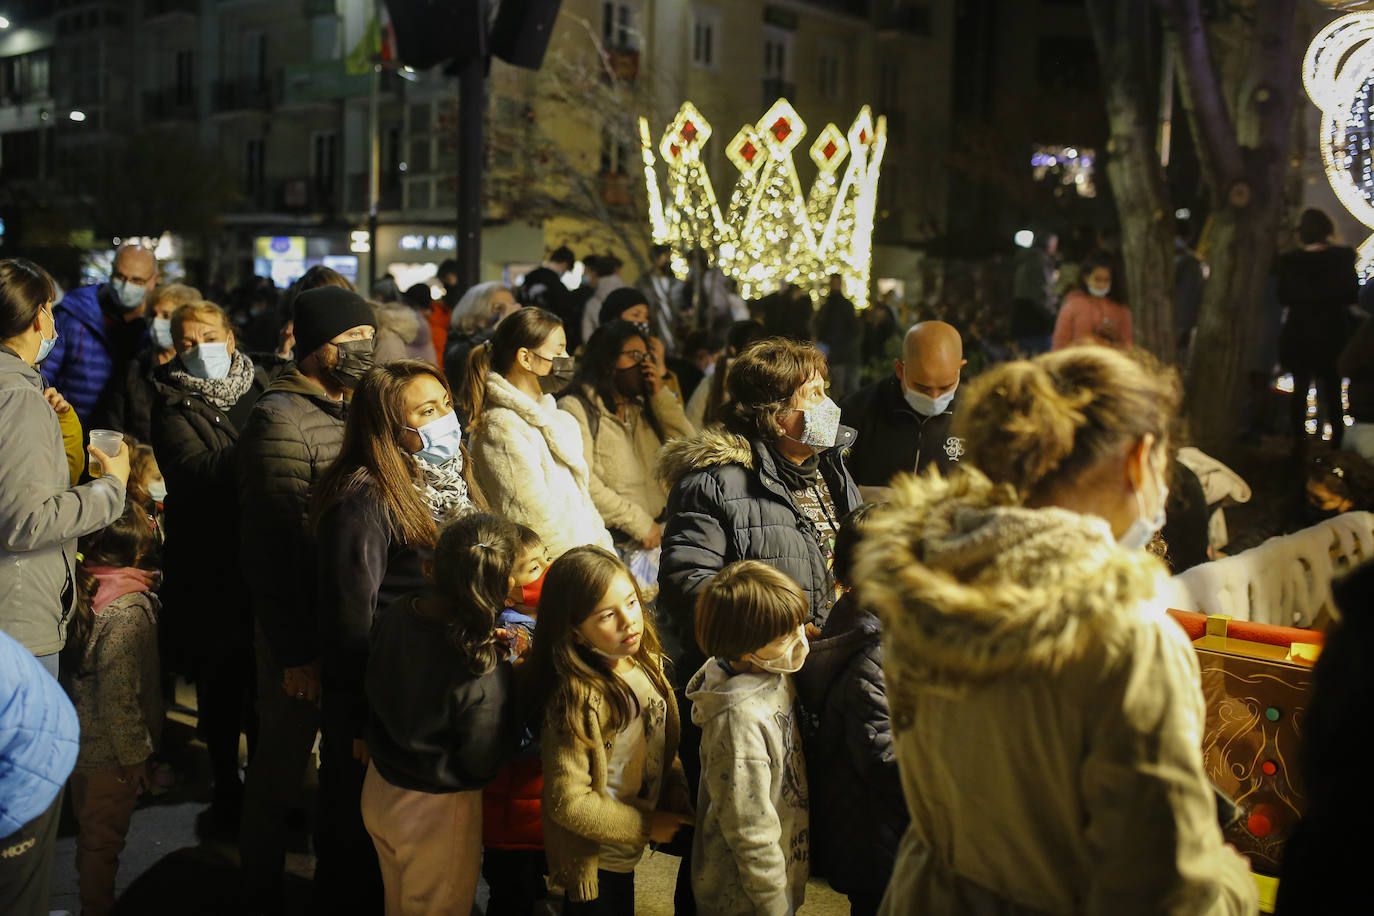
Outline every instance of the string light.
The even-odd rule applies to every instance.
[[[754,299],[792,282],[815,293],[828,273],[840,273],[846,293],[859,308],[867,306],[872,236],[881,161],[886,142],[886,118],[879,117],[875,126],[869,107],[862,108],[846,136],[833,124],[827,124],[808,149],[819,173],[808,194],[804,195],[793,157],[794,150],[807,133],[806,125],[788,100],[779,98],[755,125],[744,125],[725,148],[726,155],[739,172],[723,218],[701,153],[711,128],[693,104],[685,102],[659,142],[664,184],[661,192],[646,119],[641,119],[640,128],[651,229],[655,242],[672,245],[674,267],[684,268],[686,251],[698,247],[714,249],[719,269],[737,281],[741,296]],[[837,177],[847,157],[842,179]]]
[[[1355,12],[1337,19],[1318,32],[1309,45],[1303,63],[1303,87],[1322,113],[1319,147],[1327,177],[1337,198],[1357,220],[1374,229],[1374,151],[1370,150],[1374,135],[1374,40],[1374,12]],[[1374,235],[1359,245],[1357,268],[1363,281],[1374,275]]]

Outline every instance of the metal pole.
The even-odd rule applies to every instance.
[[[377,280],[377,232],[379,207],[380,161],[379,120],[379,99],[381,66],[380,62],[374,62],[372,68],[369,107],[369,175],[368,190],[369,200],[368,223],[369,252],[367,277],[368,285],[365,294],[369,295]]]
[[[1158,142],[1161,165],[1167,168],[1170,162],[1174,87],[1174,47],[1172,41],[1166,40],[1163,45]]]
[[[457,134],[457,217],[456,256],[459,267],[459,283],[465,289],[480,283],[481,247],[481,200],[484,158],[483,125],[486,103],[485,80],[487,61],[483,56],[475,55],[462,64],[459,74],[459,105]]]

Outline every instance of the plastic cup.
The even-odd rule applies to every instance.
[[[107,456],[113,457],[118,454],[122,445],[124,438],[123,434],[117,431],[98,429],[90,430],[89,439],[91,445]],[[100,462],[92,457],[89,463],[89,472],[91,477],[98,477],[101,473]]]

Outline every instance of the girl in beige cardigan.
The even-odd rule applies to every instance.
[[[667,843],[682,824],[691,821],[690,797],[677,755],[679,724],[676,704],[662,666],[661,648],[651,618],[643,615],[638,589],[627,567],[608,550],[589,546],[570,549],[549,568],[541,600],[531,665],[536,697],[545,715],[541,737],[543,770],[542,817],[551,884],[566,893],[565,915],[634,913],[633,871],[648,842]]]

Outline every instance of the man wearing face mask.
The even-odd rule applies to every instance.
[[[70,402],[86,428],[113,379],[122,379],[124,368],[143,345],[148,328],[145,316],[147,298],[159,279],[158,264],[151,251],[135,244],[121,246],[116,252],[109,282],[72,290],[53,308],[59,340],[43,366],[44,375]]]
[[[172,315],[167,337],[173,342],[173,358],[154,372],[155,404],[151,412],[151,441],[166,483],[165,522],[167,537],[164,567],[166,576],[161,593],[165,608],[160,620],[164,666],[190,676],[196,683],[199,714],[198,732],[207,745],[214,782],[211,818],[230,833],[236,831],[242,791],[238,775],[239,734],[251,730],[246,719],[254,668],[248,595],[239,566],[239,520],[235,471],[239,433],[270,382],[269,371],[238,348],[234,331],[224,312],[211,302],[199,301],[181,305]]]
[[[960,335],[953,326],[941,321],[926,321],[911,327],[904,340],[902,358],[895,360],[893,374],[852,394],[841,403],[843,421],[858,430],[858,439],[846,462],[854,478],[869,499],[882,495],[875,491],[888,487],[894,475],[901,472],[922,471],[933,464],[943,475],[956,468],[963,453],[962,441],[951,433],[961,369],[965,363]]]
[[[187,303],[200,302],[204,298],[198,289],[178,283],[160,286],[150,294],[148,305],[150,316],[148,335],[143,346],[117,379],[112,380],[95,414],[92,426],[129,433],[142,442],[152,442],[152,413],[158,397],[154,384],[154,376],[157,369],[171,361],[178,354],[172,338],[171,319],[176,310]]]
[[[254,905],[280,906],[285,852],[284,819],[288,809],[301,807],[301,781],[319,724],[319,652],[313,554],[306,527],[309,491],[337,456],[342,443],[347,396],[371,367],[376,320],[367,302],[353,291],[335,286],[323,286],[300,293],[293,304],[296,365],[283,372],[269,387],[250,415],[239,442],[237,461],[242,570],[251,592],[258,677],[259,739],[245,787],[240,841],[247,896]]]

